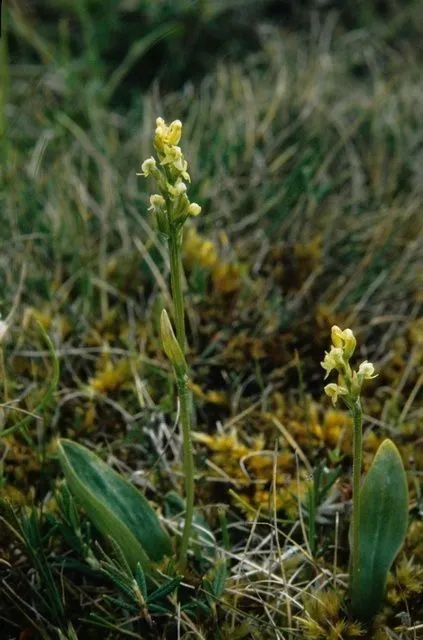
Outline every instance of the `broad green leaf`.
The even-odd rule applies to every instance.
[[[145,568],[153,561],[159,561],[166,555],[171,555],[172,547],[170,538],[161,525],[155,512],[147,501],[135,487],[113,470],[96,455],[85,447],[64,438],[58,441],[59,459],[70,490],[79,504],[84,508],[87,514],[97,528],[103,535],[112,537],[119,546],[131,568],[135,570],[138,562]]]
[[[361,620],[369,620],[377,613],[382,604],[388,573],[406,535],[408,520],[408,488],[403,463],[398,450],[391,440],[387,439],[380,445],[364,483],[361,492],[360,518],[359,573],[357,584],[352,584],[352,606],[354,615]]]

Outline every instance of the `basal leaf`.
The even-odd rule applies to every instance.
[[[148,502],[134,486],[112,469],[95,454],[83,446],[62,438],[58,443],[59,459],[69,487],[76,500],[85,510],[90,519],[102,534],[115,540],[133,570],[139,562],[144,568],[152,561],[158,561],[173,552],[170,538],[162,527],[156,514]]]
[[[352,586],[352,607],[354,615],[361,620],[369,620],[374,616],[382,605],[388,573],[406,535],[408,520],[408,493],[406,477],[401,457],[394,443],[387,438],[379,447],[361,491],[359,570],[358,580]]]

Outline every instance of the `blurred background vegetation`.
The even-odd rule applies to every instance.
[[[52,76],[52,87],[59,96],[65,97],[82,88],[101,91],[103,101],[121,104],[136,97],[154,81],[159,81],[162,89],[178,89],[187,81],[197,81],[208,71],[212,70],[219,60],[240,61],[250,52],[260,48],[259,25],[268,22],[286,31],[318,29],[322,23],[332,24],[338,33],[363,28],[381,36],[389,46],[415,52],[422,47],[419,28],[420,3],[413,0],[123,0],[47,0],[40,2],[9,0],[10,14],[8,26],[10,63],[30,66],[33,74],[37,65],[43,65]]]
[[[3,4],[2,73],[0,117],[4,153],[2,202],[7,215],[1,232],[5,241],[21,233],[33,233],[28,261],[49,257],[46,264],[79,267],[87,276],[96,260],[104,279],[107,259],[116,249],[124,227],[128,238],[133,234],[135,213],[145,218],[146,185],[134,176],[141,159],[147,155],[157,113],[186,120],[188,154],[194,173],[194,194],[206,207],[199,226],[209,231],[222,228],[250,238],[267,229],[279,242],[318,241],[324,256],[341,256],[324,274],[331,279],[355,267],[373,243],[363,242],[361,232],[377,241],[364,274],[346,297],[356,302],[374,279],[393,264],[391,251],[399,250],[401,228],[409,241],[419,226],[416,213],[404,215],[402,200],[413,203],[420,192],[420,121],[421,87],[419,68],[423,51],[423,3],[411,0],[334,1],[318,0],[103,0],[46,0],[42,3],[11,0]],[[341,218],[347,232],[334,251],[332,227],[342,235]],[[80,255],[69,253],[75,233],[80,241]],[[29,272],[38,281],[51,274],[36,269]],[[393,232],[388,230],[398,216],[402,219]],[[95,257],[99,233],[102,255]],[[401,279],[397,294],[405,295]],[[32,292],[49,288],[40,284]]]

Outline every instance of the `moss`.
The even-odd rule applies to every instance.
[[[423,565],[417,563],[412,559],[407,559],[403,557],[396,565],[394,573],[389,576],[387,588],[387,600],[393,606],[406,603],[415,596],[423,593]]]
[[[306,597],[304,603],[304,614],[298,619],[303,629],[305,639],[310,640],[343,640],[349,638],[355,638],[363,636],[365,631],[359,624],[348,620],[342,609],[342,594],[334,591],[324,591]]]
[[[114,363],[107,354],[100,358],[96,367],[96,375],[89,379],[88,386],[92,391],[108,395],[107,394],[115,391],[127,386],[132,377],[130,362],[128,359],[122,359]]]
[[[423,521],[416,520],[411,522],[408,532],[406,540],[406,548],[408,553],[411,557],[416,559],[423,566]]]

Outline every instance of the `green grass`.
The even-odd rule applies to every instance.
[[[352,461],[344,435],[335,443],[327,436],[328,402],[323,395],[322,359],[332,323],[353,327],[367,357],[382,371],[365,398],[364,467],[383,436],[393,438],[404,456],[411,491],[410,530],[404,553],[393,572],[388,605],[378,632],[370,630],[365,638],[417,638],[422,626],[421,476],[423,460],[419,445],[421,424],[422,326],[422,149],[423,89],[418,38],[421,9],[416,3],[358,31],[347,31],[327,16],[317,28],[294,32],[263,22],[251,51],[248,38],[234,45],[235,54],[202,67],[191,84],[183,85],[185,67],[175,84],[133,86],[131,74],[147,54],[141,41],[125,35],[133,59],[104,54],[115,11],[101,26],[106,32],[90,40],[94,13],[81,12],[77,23],[66,8],[57,38],[50,25],[28,33],[12,15],[12,60],[7,105],[7,157],[1,168],[0,305],[3,319],[13,309],[1,364],[3,430],[16,429],[1,441],[1,492],[12,501],[14,514],[4,505],[1,533],[0,621],[11,639],[30,628],[36,638],[280,638],[329,637],[330,626],[345,618],[339,607],[333,617],[314,600],[330,586],[343,591],[346,582],[349,482]],[[175,587],[140,614],[118,552],[107,549],[63,488],[53,443],[58,435],[74,438],[98,451],[118,470],[129,475],[156,506],[169,490],[182,491],[179,435],[174,432],[174,393],[172,376],[159,342],[159,312],[169,298],[166,254],[147,214],[146,182],[136,177],[142,159],[150,155],[155,116],[184,121],[184,147],[193,180],[191,196],[204,207],[196,229],[216,243],[220,266],[232,265],[228,276],[186,261],[190,363],[195,385],[224,397],[220,404],[207,395],[197,399],[195,431],[214,438],[211,446],[197,438],[197,503],[217,541],[217,558],[194,557],[179,588],[174,567],[163,566],[163,583]],[[181,20],[172,14],[148,27],[141,38],[161,38],[162,56],[170,56],[179,31],[167,33],[167,21]],[[299,510],[300,494],[309,477],[305,460],[320,482]],[[88,43],[66,51],[66,21]],[[161,515],[171,531],[177,529],[177,513],[169,504]],[[323,636],[315,636],[300,618],[326,624]],[[51,350],[34,316],[48,333],[60,366],[59,381]],[[268,492],[270,504],[258,507],[257,486]],[[231,439],[229,455],[218,458],[224,435]],[[275,469],[273,456],[286,456]]]

